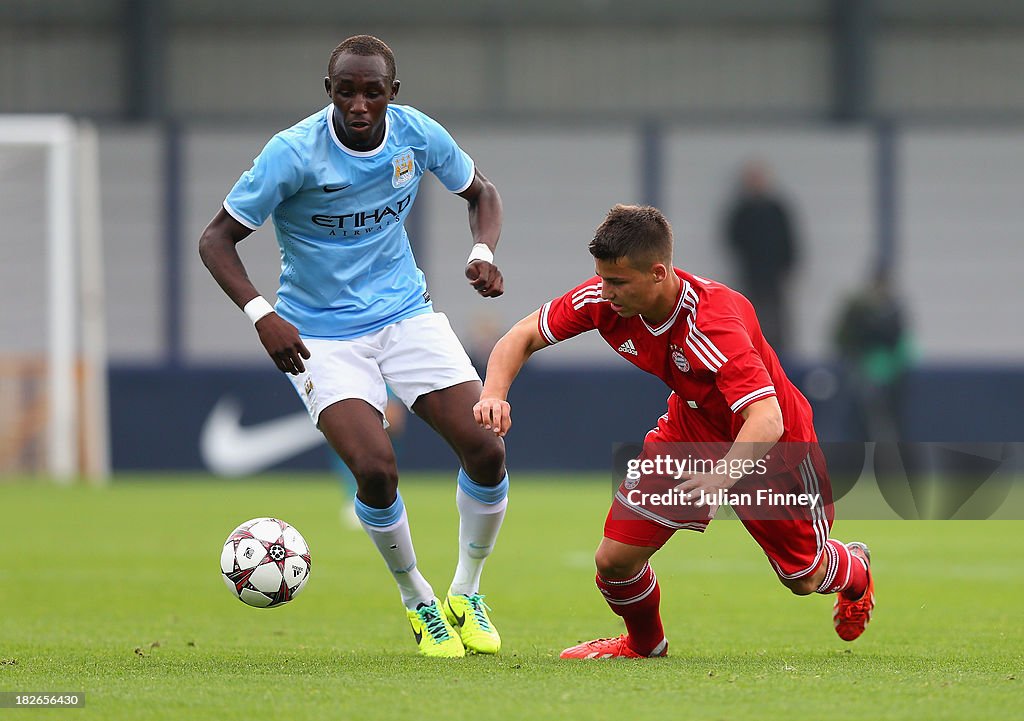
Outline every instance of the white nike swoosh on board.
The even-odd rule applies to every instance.
[[[226,476],[240,476],[262,471],[325,442],[323,435],[317,430],[306,411],[247,426],[241,426],[242,405],[235,397],[225,396],[218,401],[204,422],[199,441],[201,458],[207,467],[216,474]]]

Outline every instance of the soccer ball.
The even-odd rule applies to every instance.
[[[286,522],[275,518],[256,518],[239,525],[228,537],[223,547],[220,563],[223,581],[234,596],[250,606],[265,608],[283,605],[296,596],[304,587],[309,575],[311,563],[308,545],[296,529]]]

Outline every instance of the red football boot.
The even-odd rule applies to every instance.
[[[633,651],[627,644],[627,637],[624,633],[616,638],[607,638],[590,641],[568,648],[561,652],[560,658],[567,659],[594,659],[627,658],[636,659],[654,657],[664,657],[667,653],[668,644],[666,639],[662,641],[649,656],[644,656]]]
[[[833,611],[834,627],[839,637],[846,641],[852,641],[859,637],[865,630],[871,618],[875,602],[873,578],[870,569],[870,551],[865,544],[858,542],[851,542],[846,545],[852,556],[862,559],[867,566],[868,583],[864,593],[858,600],[852,601],[847,599],[841,592],[837,593]]]

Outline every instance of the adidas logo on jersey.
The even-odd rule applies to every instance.
[[[632,340],[630,338],[618,347],[618,352],[631,355],[638,356],[637,350],[636,350]]]

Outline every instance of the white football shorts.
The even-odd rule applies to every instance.
[[[341,400],[356,398],[364,400],[383,415],[388,401],[387,386],[411,410],[414,402],[422,395],[480,378],[444,313],[424,313],[387,326],[375,332],[351,340],[302,339],[312,356],[304,361],[305,371],[297,376],[286,373],[316,424],[323,409]]]

